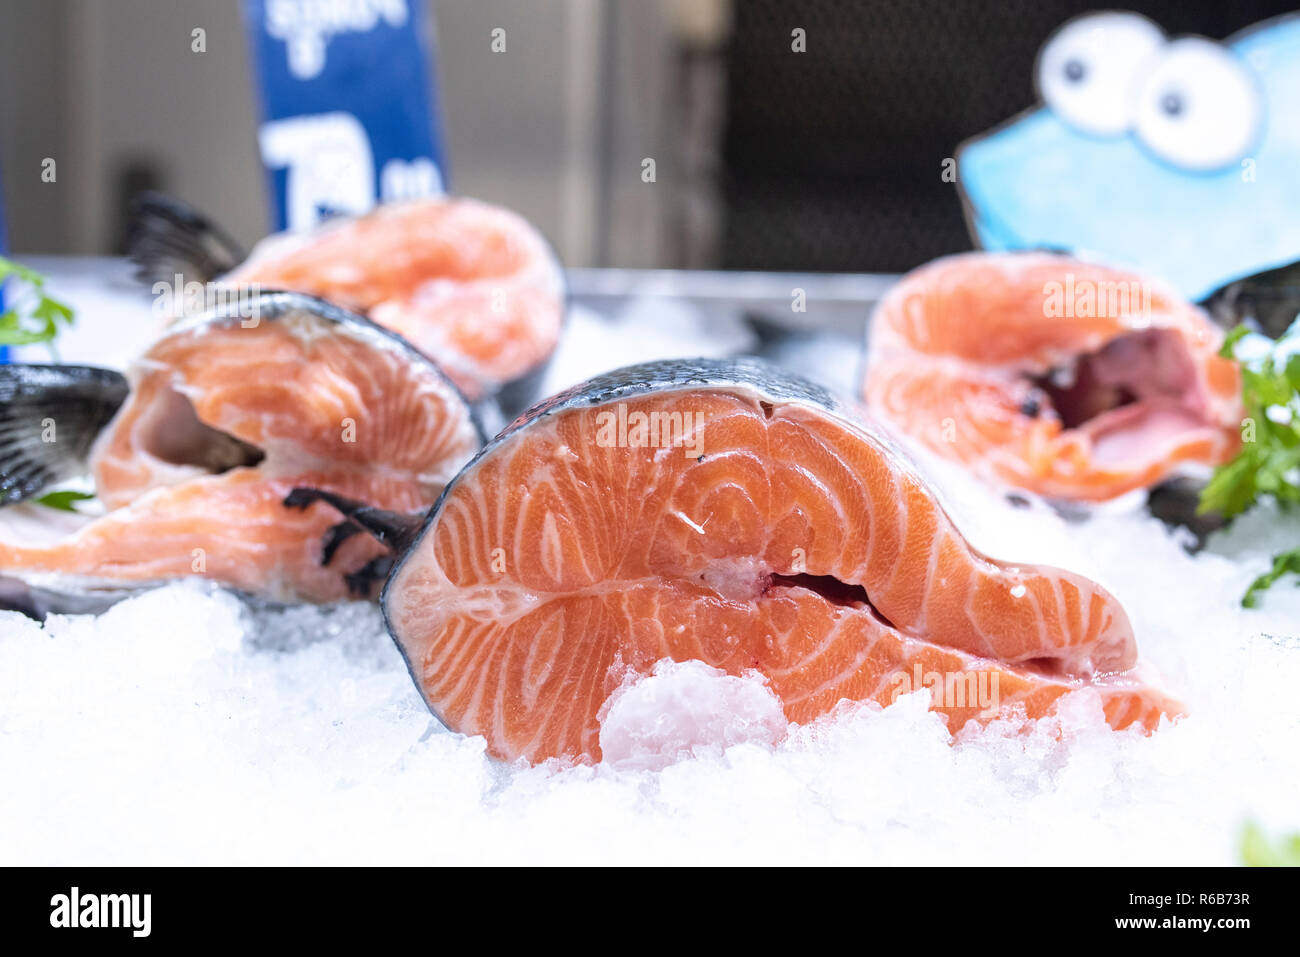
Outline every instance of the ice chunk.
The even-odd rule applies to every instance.
[[[621,769],[661,769],[684,757],[706,753],[716,754],[738,743],[753,742],[771,745],[784,736],[787,723],[779,700],[757,673],[737,678],[698,661],[675,662],[664,658],[648,676],[628,675],[600,710],[600,745],[605,763]]]

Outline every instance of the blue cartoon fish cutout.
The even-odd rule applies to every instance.
[[[1065,23],[1040,50],[1035,70],[1041,105],[962,145],[957,156],[958,179],[972,236],[986,250],[1054,248],[1162,277],[1192,300],[1219,303],[1225,313],[1253,309],[1258,296],[1288,299],[1279,312],[1293,318],[1300,301],[1300,258],[1300,15],[1263,22],[1218,44],[1200,37],[1171,38],[1147,18],[1126,11],[1089,14]]]

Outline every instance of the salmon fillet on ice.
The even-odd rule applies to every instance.
[[[1207,315],[1146,278],[1061,256],[1037,253],[971,253],[942,258],[905,276],[880,302],[870,322],[862,391],[873,412],[935,453],[963,464],[983,479],[1059,499],[1101,501],[1161,482],[1187,463],[1221,464],[1237,451],[1242,417],[1239,375],[1235,363],[1217,354],[1223,336]]]
[[[935,675],[955,686],[996,688],[996,700],[946,698],[935,702],[954,732],[968,721],[1016,710],[1042,717],[1069,691],[1096,688],[1112,726],[1151,729],[1180,710],[1176,702],[1139,677],[1136,641],[1123,607],[1099,585],[1069,571],[997,561],[975,551],[953,525],[921,478],[889,442],[820,388],[756,362],[692,361],[647,363],[594,379],[538,405],[491,442],[449,486],[383,590],[382,604],[392,632],[430,709],[452,730],[483,737],[498,758],[600,760],[598,712],[628,668],[647,675],[657,661],[697,659],[735,676],[755,669],[767,678],[791,721],[809,722],[845,700],[891,703],[918,676]]]
[[[0,575],[38,582],[101,588],[200,576],[270,599],[326,601],[370,593],[367,565],[384,551],[324,504],[304,510],[285,506],[284,499],[295,485],[322,488],[395,512],[421,514],[480,445],[480,434],[464,399],[433,363],[390,332],[326,303],[299,294],[277,293],[259,297],[253,318],[231,308],[185,319],[147,351],[129,371],[130,394],[94,444],[89,464],[105,514],[56,540],[36,543],[0,511]],[[75,443],[81,421],[63,417],[69,385],[54,381],[24,392],[21,404],[5,412],[6,423],[26,438],[0,450],[0,468],[17,474],[51,448],[34,437],[35,424],[48,416]],[[5,376],[58,380],[59,367],[4,367]],[[84,376],[76,377],[80,400],[86,404]],[[321,544],[328,533],[335,539],[327,550]],[[24,497],[40,489],[25,485]]]

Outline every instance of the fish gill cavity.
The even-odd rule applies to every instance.
[[[265,457],[265,452],[256,446],[211,426],[200,419],[191,401],[175,389],[167,389],[159,396],[144,424],[145,434],[144,446],[149,453],[170,464],[195,466],[215,474],[241,467],[256,467]]]
[[[1027,375],[1033,387],[1021,408],[1023,414],[1036,418],[1046,410],[1054,412],[1066,429],[1078,428],[1106,413],[1145,400],[1162,401],[1191,407],[1195,401],[1195,370],[1193,360],[1179,333],[1166,329],[1145,329],[1115,337],[1095,351],[1082,353],[1040,375]]]

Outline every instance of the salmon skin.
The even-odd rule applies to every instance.
[[[268,236],[247,256],[207,216],[169,197],[147,192],[136,200],[128,242],[129,255],[138,265],[138,276],[147,283],[207,282],[296,291],[318,296],[357,312],[398,333],[438,362],[472,402],[494,395],[512,415],[528,403],[557,344],[566,309],[563,273],[548,243],[525,219],[505,209],[468,199],[437,197],[387,204],[361,216],[332,218],[309,233]]]
[[[1152,729],[1181,707],[1139,673],[1135,639],[1123,607],[1099,585],[1069,571],[994,561],[968,545],[909,462],[879,431],[822,388],[756,360],[700,360],[644,363],[592,379],[536,405],[490,442],[448,486],[388,580],[380,600],[387,623],[430,710],[451,730],[485,737],[489,753],[503,760],[600,760],[598,713],[628,669],[647,675],[657,661],[697,659],[733,675],[756,670],[767,678],[792,722],[810,722],[845,699],[890,704],[900,693],[946,683],[954,694],[932,702],[954,732],[968,722],[1015,710],[1040,718],[1071,690],[1095,688],[1112,726]]]
[[[329,601],[370,595],[387,567],[373,565],[385,551],[327,504],[290,508],[283,500],[296,486],[311,486],[362,500],[376,508],[422,515],[481,444],[483,438],[467,402],[436,365],[395,334],[324,301],[296,293],[265,293],[254,301],[186,318],[172,328],[129,369],[130,394],[92,446],[89,465],[105,515],[88,519],[45,510],[36,518],[25,508],[0,510],[0,597],[10,608],[62,610],[52,591],[69,595],[69,609],[87,607],[72,596],[121,594],[172,579],[197,576],[273,600]],[[66,423],[70,440],[86,444],[82,418]],[[0,458],[5,473],[23,464]],[[62,524],[63,535],[47,535],[51,524]],[[15,582],[27,584],[28,594],[15,594]]]
[[[1062,500],[1101,502],[1160,482],[1189,464],[1218,465],[1238,450],[1242,414],[1236,363],[1217,355],[1223,335],[1203,312],[1143,277],[1057,255],[969,253],[937,260],[905,276],[878,304],[870,324],[862,393],[875,414],[939,455],[963,464],[982,479]]]

